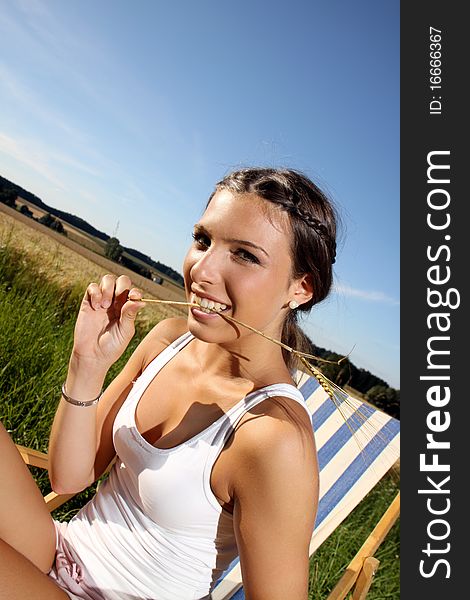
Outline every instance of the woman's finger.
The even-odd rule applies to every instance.
[[[100,287],[102,292],[101,307],[106,309],[110,307],[113,301],[115,293],[116,280],[115,276],[110,274],[105,274],[102,279]]]
[[[128,298],[128,294],[132,284],[130,279],[128,276],[122,275],[116,281],[116,285],[114,303],[114,308],[116,311],[116,316],[120,314],[123,307]]]
[[[140,301],[142,298],[142,293],[140,289],[136,288],[131,288],[128,295],[129,300],[136,301]]]
[[[115,293],[116,297],[120,296],[123,292],[128,292],[130,289],[132,285],[131,279],[127,276],[126,275],[122,275],[117,278],[115,288]],[[126,296],[127,298],[127,293]]]
[[[94,282],[89,284],[86,290],[84,300],[89,302],[92,308],[95,310],[101,307],[102,295],[101,288]]]

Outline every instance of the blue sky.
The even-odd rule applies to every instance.
[[[180,271],[192,230],[216,181],[233,168],[250,165],[287,166],[302,170],[331,194],[342,216],[343,228],[335,271],[335,289],[304,323],[304,328],[316,344],[345,354],[355,347],[350,360],[399,388],[399,1],[337,0],[279,2],[264,0],[219,1],[107,0],[7,0],[0,11],[0,173],[39,196],[50,205],[77,214],[110,235],[116,230],[122,245],[133,247]]]

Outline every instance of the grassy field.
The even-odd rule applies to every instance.
[[[84,289],[89,281],[96,280],[107,270],[59,243],[53,237],[27,226],[0,213],[0,418],[17,443],[47,452],[49,431],[60,393],[60,386],[65,377],[72,340],[74,321]],[[398,486],[398,477],[387,476],[322,546],[311,560],[310,573],[309,600],[320,600],[325,598],[396,493]],[[381,565],[368,598],[372,600],[399,598],[399,532],[397,523],[377,554]],[[125,354],[109,373],[107,381],[115,376],[138,343],[154,324],[169,314],[167,307],[149,306],[137,320],[137,333]],[[54,513],[55,518],[68,520],[93,493],[92,488],[73,499]],[[43,493],[50,491],[47,474],[31,469]]]

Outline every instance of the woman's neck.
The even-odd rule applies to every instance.
[[[270,341],[263,338],[256,334],[248,334],[232,342],[220,344],[216,343],[207,343],[196,338],[191,344],[194,361],[204,375],[223,379],[238,380],[242,385],[250,382],[266,385],[266,380],[292,381],[282,355],[282,349]]]

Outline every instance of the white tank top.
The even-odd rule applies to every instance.
[[[308,411],[302,395],[295,386],[287,384],[274,384],[250,393],[213,423],[190,439],[170,449],[160,449],[149,444],[137,430],[135,419],[136,406],[144,391],[163,366],[194,338],[189,331],[171,344],[150,363],[137,380],[115,419],[113,437],[117,458],[108,478],[99,488],[96,495],[68,524],[65,537],[79,564],[83,565],[83,598],[101,597],[112,600],[198,600],[207,598],[221,574],[238,554],[234,535],[232,514],[224,510],[211,490],[210,481],[212,467],[237,423],[246,412],[268,397],[281,396],[296,400]]]

